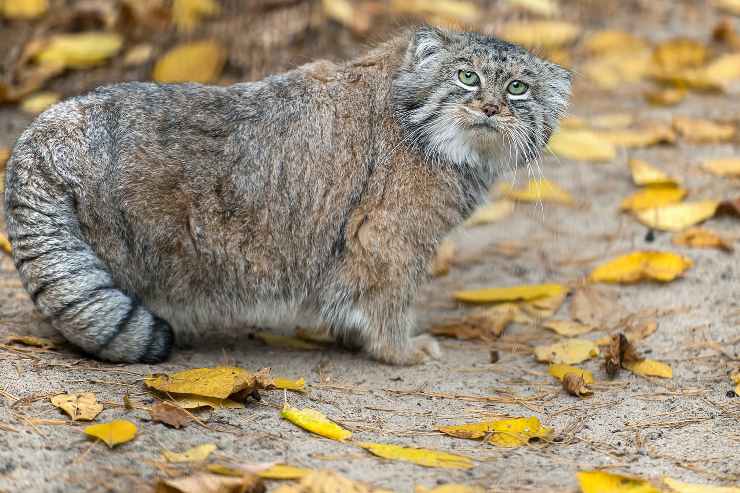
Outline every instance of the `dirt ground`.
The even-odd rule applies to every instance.
[[[18,346],[0,345],[0,492],[149,491],[158,478],[199,467],[165,465],[160,457],[161,449],[180,451],[206,442],[218,445],[209,462],[278,462],[338,472],[400,493],[456,481],[498,492],[577,492],[576,471],[596,468],[650,477],[667,476],[689,482],[736,486],[740,481],[740,399],[733,393],[728,373],[740,363],[740,265],[735,254],[673,246],[670,233],[653,232],[617,211],[619,202],[633,190],[626,159],[643,158],[684,179],[685,185],[698,197],[735,197],[740,183],[699,172],[697,164],[707,158],[740,154],[740,137],[733,141],[719,145],[691,145],[681,141],[675,145],[623,151],[609,164],[583,163],[547,156],[542,163],[543,174],[579,199],[577,207],[519,203],[513,215],[496,224],[459,230],[453,237],[460,254],[448,275],[434,279],[424,288],[418,306],[422,327],[468,310],[451,301],[452,292],[461,288],[572,281],[583,277],[599,262],[635,249],[678,250],[696,263],[682,279],[668,284],[645,283],[604,287],[628,313],[655,313],[658,331],[640,343],[639,350],[674,367],[672,380],[641,378],[623,370],[615,380],[607,380],[600,359],[583,363],[597,378],[593,396],[583,400],[566,394],[532,356],[532,346],[560,339],[541,327],[513,325],[493,344],[441,339],[444,358],[415,368],[391,368],[339,349],[300,351],[269,347],[241,333],[216,340],[203,347],[177,350],[168,362],[158,365],[110,365],[88,359],[69,346],[49,351],[31,351]],[[268,392],[244,409],[199,413],[207,428],[194,423],[179,431],[151,421],[145,410],[126,410],[121,403],[124,395],[143,408],[155,402],[141,381],[149,374],[226,364],[253,370],[269,366],[276,375],[307,380],[309,393],[286,395],[292,406],[318,409],[353,432],[355,439],[445,450],[474,458],[476,466],[466,471],[435,469],[377,458],[354,446],[316,437],[280,418],[283,392]],[[582,2],[595,13],[572,15],[589,29],[623,28],[657,42],[678,33],[707,40],[720,15],[700,2],[644,2],[607,2],[611,7],[600,12],[593,2]],[[629,85],[606,96],[578,73],[577,63],[572,114],[583,117],[618,112],[667,121],[677,114],[738,122],[740,111],[738,90],[729,95],[691,94],[678,107],[654,108],[643,102],[641,85]],[[106,407],[97,421],[126,417],[140,427],[136,440],[111,450],[86,438],[79,423],[47,425],[33,419],[65,419],[47,398],[58,393],[92,391]],[[438,434],[435,427],[495,417],[532,415],[554,429],[553,439],[513,450]],[[9,334],[30,334],[59,338],[34,310],[7,256],[0,258],[0,339]],[[11,106],[0,107],[0,145],[10,145],[32,118]],[[740,241],[740,223],[734,218],[712,219],[710,227]],[[500,361],[490,364],[490,350],[499,350]],[[607,334],[602,329],[584,336],[594,340]],[[629,10],[642,4],[643,16]],[[503,251],[515,244],[516,255]],[[575,10],[579,2],[563,2]],[[528,179],[524,169],[517,180]]]

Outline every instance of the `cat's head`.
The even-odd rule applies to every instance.
[[[404,61],[393,82],[394,111],[411,139],[426,155],[462,166],[500,166],[505,159],[516,165],[536,157],[549,138],[566,109],[570,93],[570,72],[557,65],[539,58],[520,47],[494,38],[475,33],[445,31],[430,27],[422,27],[411,34]]]

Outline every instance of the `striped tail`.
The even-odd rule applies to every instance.
[[[141,302],[119,290],[107,268],[84,239],[76,211],[74,194],[44,160],[39,159],[39,153],[19,145],[9,163],[6,176],[5,211],[9,238],[13,248],[13,258],[22,282],[36,306],[68,340],[90,354],[102,359],[115,362],[138,362],[153,363],[163,361],[169,355],[173,342],[173,333],[168,323],[150,312]]]

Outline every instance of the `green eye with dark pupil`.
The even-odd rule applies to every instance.
[[[514,80],[508,85],[507,90],[510,94],[515,95],[521,95],[525,93],[528,89],[528,85],[523,82],[518,80]]]
[[[468,86],[475,86],[479,85],[480,80],[478,74],[472,71],[460,70],[458,74],[459,81]]]

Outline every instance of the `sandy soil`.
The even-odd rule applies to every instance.
[[[493,345],[442,339],[444,358],[417,368],[387,367],[339,349],[300,351],[268,347],[242,334],[191,350],[179,350],[162,365],[108,365],[86,358],[68,346],[49,352],[26,352],[0,347],[0,492],[145,491],[160,477],[189,467],[164,466],[159,453],[164,448],[178,451],[207,442],[219,445],[211,461],[280,462],[314,468],[326,468],[400,492],[452,481],[482,486],[491,491],[577,492],[576,471],[597,468],[655,477],[665,475],[686,481],[731,485],[740,482],[740,399],[732,394],[728,373],[740,360],[740,272],[736,254],[674,247],[667,233],[648,234],[648,229],[616,211],[621,199],[634,190],[625,161],[631,157],[644,158],[679,176],[698,197],[738,196],[738,183],[700,173],[696,164],[704,158],[740,153],[740,141],[712,146],[677,145],[621,152],[613,163],[594,165],[547,157],[542,164],[544,174],[579,198],[578,206],[519,205],[513,215],[499,224],[462,230],[454,235],[461,259],[446,276],[430,281],[418,304],[424,328],[445,317],[467,312],[450,301],[454,289],[527,283],[573,281],[588,273],[598,262],[633,249],[662,249],[684,253],[696,262],[683,279],[666,285],[648,283],[605,288],[629,314],[657,311],[658,330],[639,345],[649,357],[670,363],[675,371],[672,380],[645,379],[626,372],[607,382],[600,360],[583,364],[601,381],[591,398],[581,400],[566,394],[531,355],[531,346],[558,339],[539,327],[513,326]],[[147,374],[232,363],[253,370],[270,366],[277,375],[307,378],[309,393],[286,396],[291,405],[318,409],[353,431],[357,439],[445,450],[474,457],[477,466],[467,471],[448,471],[377,459],[357,447],[311,436],[278,416],[285,395],[275,391],[243,409],[200,413],[208,429],[195,424],[179,431],[150,421],[147,411],[123,409],[124,394],[143,407],[155,402],[141,382]],[[620,111],[667,121],[676,114],[738,120],[740,97],[692,95],[677,108],[647,108],[633,86],[606,98],[579,78],[572,113],[581,116]],[[106,406],[98,421],[124,417],[140,426],[136,440],[112,450],[86,439],[79,424],[33,425],[31,419],[65,419],[47,400],[54,393],[93,391]],[[553,441],[511,450],[444,436],[434,431],[435,426],[504,415],[537,417],[555,430]],[[0,337],[13,333],[57,336],[37,315],[21,286],[9,257],[0,258]],[[666,8],[663,16],[641,21],[640,32],[656,40],[679,28],[706,39],[714,14]],[[9,108],[0,109],[0,144],[9,145],[30,119]],[[711,227],[740,240],[738,219],[712,219]],[[515,256],[502,255],[502,243],[521,247]],[[498,349],[500,361],[490,364],[490,349]],[[607,333],[598,330],[585,337],[596,339]],[[627,18],[614,16],[615,26]]]

